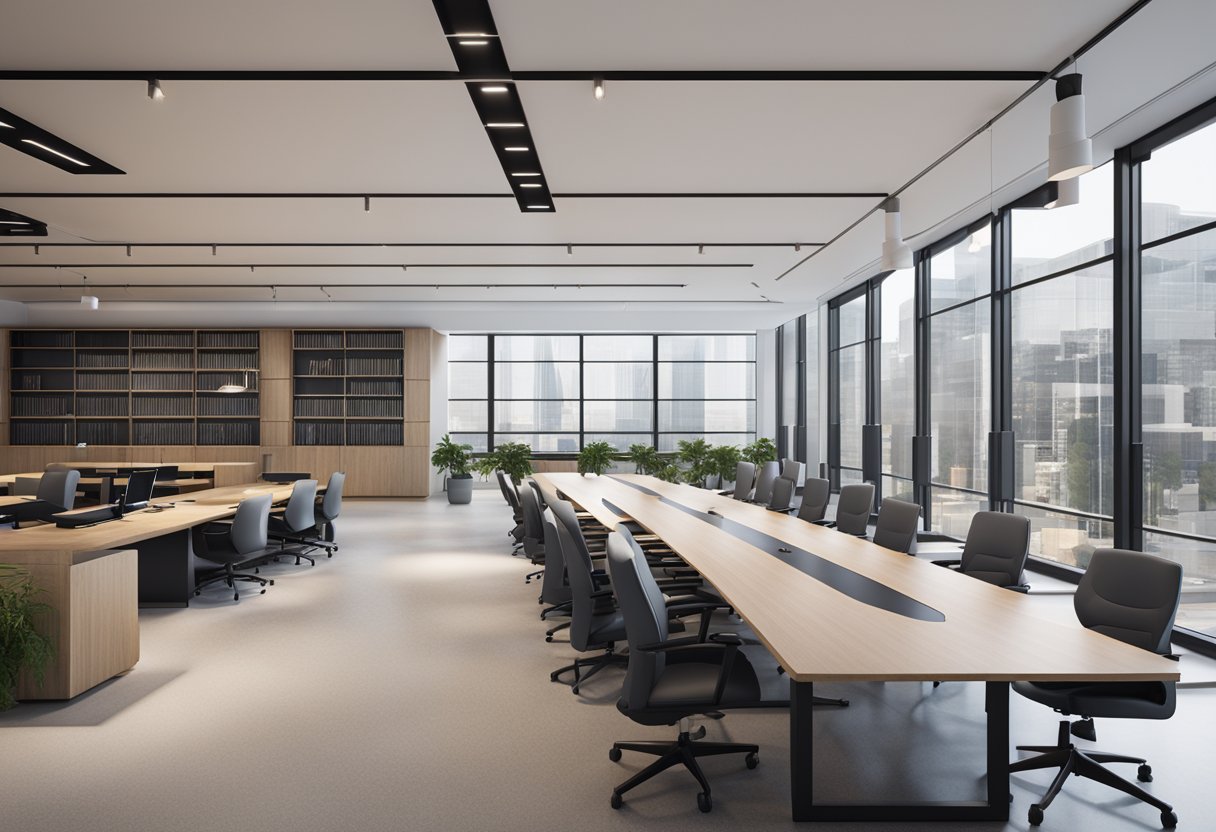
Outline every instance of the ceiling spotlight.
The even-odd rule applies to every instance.
[[[1056,199],[1048,203],[1043,207],[1050,209],[1075,205],[1079,204],[1080,198],[1080,177],[1074,177],[1069,179],[1061,180],[1054,183],[1057,189],[1057,195]]]
[[[703,256],[704,252],[704,245],[702,245],[704,244],[698,245],[698,254]]]
[[[572,256],[573,254],[573,246],[568,244],[566,247],[568,256]]]
[[[525,126],[525,124],[521,122],[491,122],[484,125],[488,128],[521,128]]]
[[[481,93],[494,94],[499,94],[508,92],[508,87],[501,85],[494,85],[492,86],[484,86],[480,88]]]
[[[147,82],[147,94],[148,98],[155,102],[160,102],[164,100],[165,94],[158,80],[152,79]]]
[[[21,142],[40,148],[40,149],[53,154],[82,167],[89,167],[88,163],[81,161],[32,139],[22,139]]]
[[[80,298],[81,307],[88,310],[97,310],[99,307],[99,297],[86,294],[87,290],[87,275],[82,275],[82,294]]]
[[[364,196],[364,209],[365,213],[370,213],[370,197]]]
[[[795,252],[800,252],[801,248],[801,247],[800,243],[796,243],[795,242],[794,247]]]
[[[595,100],[599,101],[604,99],[605,95],[604,79],[595,79],[594,82],[593,92]]]
[[[126,256],[131,258],[132,254],[132,248],[130,244],[126,245]]]
[[[510,152],[526,152],[531,149],[527,146],[506,146],[503,151]]]
[[[1050,113],[1048,181],[1060,181],[1075,177],[1093,168],[1092,142],[1086,133],[1085,102],[1082,92],[1082,77],[1079,72],[1059,77],[1056,81],[1056,103],[1052,105]]]
[[[458,44],[462,46],[483,46],[488,45],[488,40],[459,40]]]
[[[519,183],[519,188],[541,188],[543,184],[539,183]]]
[[[512,172],[510,175],[513,177],[539,177],[541,174],[538,172]]]
[[[913,264],[913,252],[902,239],[902,222],[900,208],[900,202],[898,198],[890,198],[884,203],[885,237],[882,248],[882,255],[880,268],[884,271],[911,268]]]

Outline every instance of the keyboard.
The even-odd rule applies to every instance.
[[[120,515],[118,506],[107,505],[86,511],[80,511],[69,513],[53,515],[57,528],[73,528],[91,525],[117,519]]]

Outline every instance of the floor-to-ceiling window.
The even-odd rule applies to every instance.
[[[743,445],[754,440],[756,432],[755,372],[755,337],[751,335],[659,335],[658,340],[658,447],[660,451],[674,451],[681,439],[705,438],[713,444]]]
[[[832,307],[831,341],[829,359],[832,365],[832,389],[830,394],[831,478],[834,487],[863,482],[863,426],[866,422],[867,386],[866,351],[868,308],[868,298],[865,285]]]
[[[471,445],[476,452],[483,453],[489,449],[490,417],[489,366],[488,338],[483,335],[452,335],[447,338],[448,356],[448,429],[454,441]]]
[[[655,424],[654,411],[654,337],[649,335],[588,335],[583,338],[582,388],[583,394],[582,410],[584,442],[606,441],[619,451],[627,450],[631,444],[651,444]]]
[[[580,449],[580,338],[576,335],[499,335],[494,338],[494,375],[493,420],[495,443],[520,442],[528,444],[538,453],[574,453]]]

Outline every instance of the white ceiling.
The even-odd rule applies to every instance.
[[[826,291],[870,266],[881,242],[881,223],[872,219],[779,282],[775,279],[877,205],[879,198],[557,198],[555,213],[522,214],[513,198],[384,198],[363,212],[364,193],[509,194],[509,187],[463,84],[455,81],[164,81],[165,102],[150,102],[141,81],[0,80],[0,105],[123,169],[126,176],[74,176],[0,145],[0,193],[342,193],[347,199],[0,197],[0,206],[49,222],[52,234],[40,242],[197,243],[189,247],[71,248],[0,246],[0,299],[28,303],[28,321],[79,316],[71,305],[85,274],[103,300],[99,323],[144,322],[179,315],[221,324],[227,301],[249,314],[300,321],[313,314],[354,325],[373,316],[463,330],[481,315],[505,328],[622,328],[616,305],[684,329],[734,322],[739,329],[772,326],[805,311]],[[742,82],[608,81],[605,101],[594,101],[589,82],[531,81],[517,85],[548,182],[554,193],[888,192],[899,187],[1028,89],[1030,81]],[[644,0],[490,0],[512,70],[723,70],[832,69],[1048,70],[1124,10],[1128,1],[860,0],[856,2]],[[6,8],[0,35],[0,70],[456,70],[430,0],[110,0],[46,0]],[[995,156],[975,144],[904,198],[910,234],[967,211],[992,184],[1023,183],[1044,160],[1048,90],[1029,100],[994,138]],[[1201,43],[1188,41],[1131,101],[1102,88],[1097,49],[1086,82],[1104,104],[1101,127],[1114,122],[1194,69]],[[1156,0],[1150,25],[1192,33],[1214,5],[1197,0]],[[683,247],[563,247],[579,243],[684,243]],[[557,247],[446,247],[458,243],[558,243]],[[341,247],[354,242],[428,244],[414,247]],[[485,284],[542,285],[485,289]]]

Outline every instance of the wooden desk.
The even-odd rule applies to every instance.
[[[548,498],[559,491],[611,529],[621,522],[622,513],[659,537],[715,587],[781,663],[791,678],[791,792],[794,820],[1002,820],[1008,818],[1008,682],[1016,680],[1178,680],[1178,664],[1073,624],[1061,624],[1037,613],[1032,599],[844,534],[703,490],[635,475],[589,478],[575,474],[535,475]],[[845,806],[813,803],[811,705],[815,681],[906,681],[969,680],[987,682],[988,798],[986,802]]]

